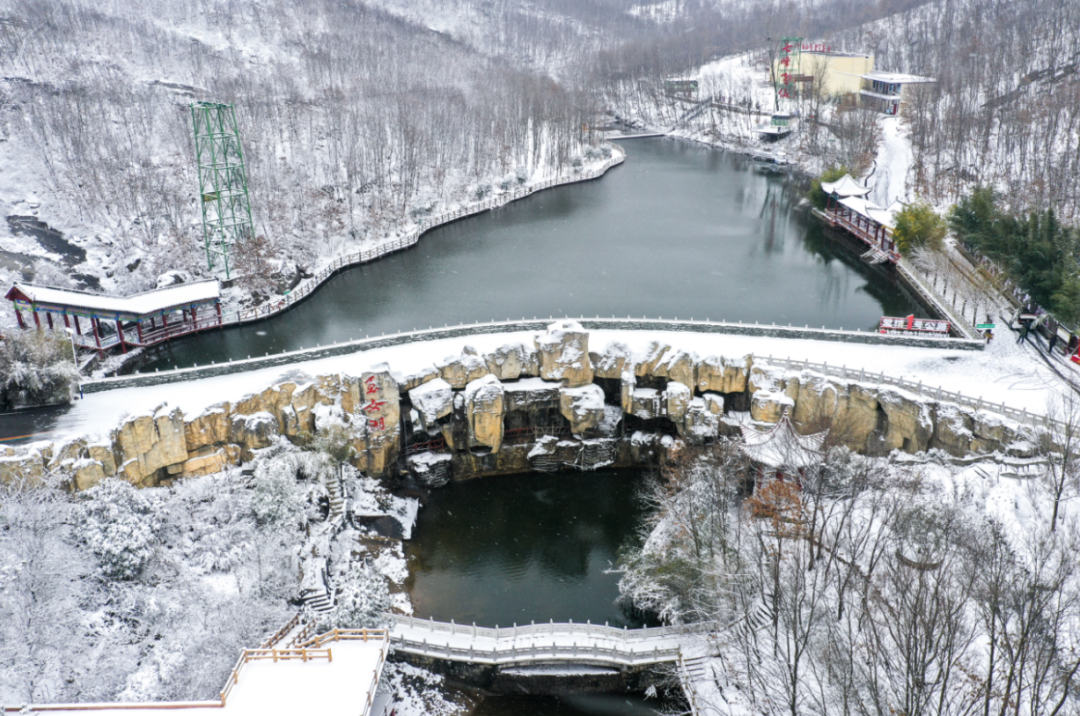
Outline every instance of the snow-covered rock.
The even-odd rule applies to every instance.
[[[447,452],[425,452],[410,456],[407,460],[407,464],[412,475],[422,484],[428,487],[437,488],[448,483],[452,475],[452,454]]]
[[[588,343],[589,333],[576,321],[565,320],[549,325],[546,333],[536,338],[536,345],[539,353],[540,365],[540,376],[546,380],[561,381],[567,387],[580,387],[591,383],[594,375],[589,355]]]
[[[437,378],[409,391],[409,396],[413,405],[419,413],[421,424],[426,432],[432,432],[435,428],[437,420],[451,414],[453,407],[453,391],[451,385],[441,378]]]
[[[591,383],[577,388],[560,388],[559,392],[560,402],[560,412],[571,424],[571,430],[576,435],[580,435],[599,426],[605,415],[604,393],[600,387]]]
[[[489,373],[487,361],[478,354],[475,348],[467,345],[462,348],[461,354],[446,356],[435,364],[440,376],[455,389],[463,389],[470,382],[476,380]]]
[[[488,447],[497,452],[502,445],[503,431],[504,398],[505,392],[500,380],[489,374],[468,384],[464,392],[466,416],[468,422],[471,445],[477,447]]]

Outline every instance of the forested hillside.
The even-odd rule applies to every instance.
[[[938,82],[908,108],[914,162],[912,180],[933,201],[952,202],[974,184],[985,183],[1001,190],[1014,209],[1054,207],[1065,216],[1075,217],[1080,210],[1080,120],[1080,4],[1066,0],[1036,0],[1020,3],[1003,0],[938,0],[910,12],[896,15],[866,26],[838,33],[833,43],[848,50],[874,54],[877,68],[934,77]]]
[[[450,38],[358,2],[216,2],[200,0],[148,3],[16,0],[0,4],[0,165],[0,208],[6,216],[35,214],[88,251],[86,273],[99,273],[106,290],[128,292],[152,287],[159,275],[175,268],[197,273],[203,269],[189,102],[201,99],[236,104],[248,169],[257,232],[269,238],[272,253],[305,267],[371,237],[382,237],[415,214],[489,191],[493,182],[519,182],[569,169],[569,162],[590,139],[579,130],[590,109],[587,98],[535,73],[526,73]],[[9,237],[4,248],[25,251],[25,243]],[[62,274],[39,262],[53,282],[65,280]]]

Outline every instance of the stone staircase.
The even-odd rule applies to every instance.
[[[348,507],[341,472],[335,475],[327,477],[324,482],[328,495],[329,509],[327,519],[315,529],[301,552],[311,555],[302,559],[302,567],[304,574],[300,595],[302,602],[310,611],[325,612],[332,610],[334,606],[334,589],[329,574],[328,563],[331,541],[345,526]]]
[[[688,658],[683,661],[683,666],[687,677],[693,682],[708,681],[711,677],[711,671],[709,668],[709,661],[712,657],[708,655],[699,656]]]
[[[871,248],[859,257],[868,264],[875,265],[883,263],[889,260],[889,256],[878,248]]]
[[[346,501],[340,473],[337,478],[326,479],[326,486],[329,496],[329,514],[327,520],[329,524],[334,526],[335,533],[339,530],[344,521],[346,513]]]
[[[773,612],[769,604],[771,600],[771,596],[767,596],[766,601],[761,604],[734,628],[738,640],[749,640],[754,632],[772,621],[773,617]]]
[[[309,592],[302,597],[304,605],[315,611],[322,612],[326,612],[332,610],[334,605],[327,590],[316,592]]]
[[[314,611],[325,612],[333,609],[333,592],[328,583],[327,559],[325,556],[313,555],[301,561],[301,567],[303,574],[300,592],[300,598],[304,605]]]

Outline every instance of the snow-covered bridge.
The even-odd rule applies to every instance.
[[[631,667],[678,661],[681,652],[698,643],[715,627],[711,622],[684,626],[631,629],[571,622],[488,628],[391,615],[390,638],[396,651],[444,660],[501,666],[536,664],[562,664]]]

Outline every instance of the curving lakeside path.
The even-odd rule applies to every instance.
[[[316,293],[286,313],[258,323],[179,340],[144,358],[139,370],[218,362],[413,329],[507,318],[558,315],[634,315],[694,317],[769,323],[872,329],[883,315],[922,314],[912,300],[885,274],[863,264],[850,250],[830,240],[797,209],[803,193],[793,177],[756,175],[747,158],[687,142],[667,139],[639,139],[627,145],[628,160],[601,180],[554,187],[486,213],[432,229],[417,246],[333,275]]]

